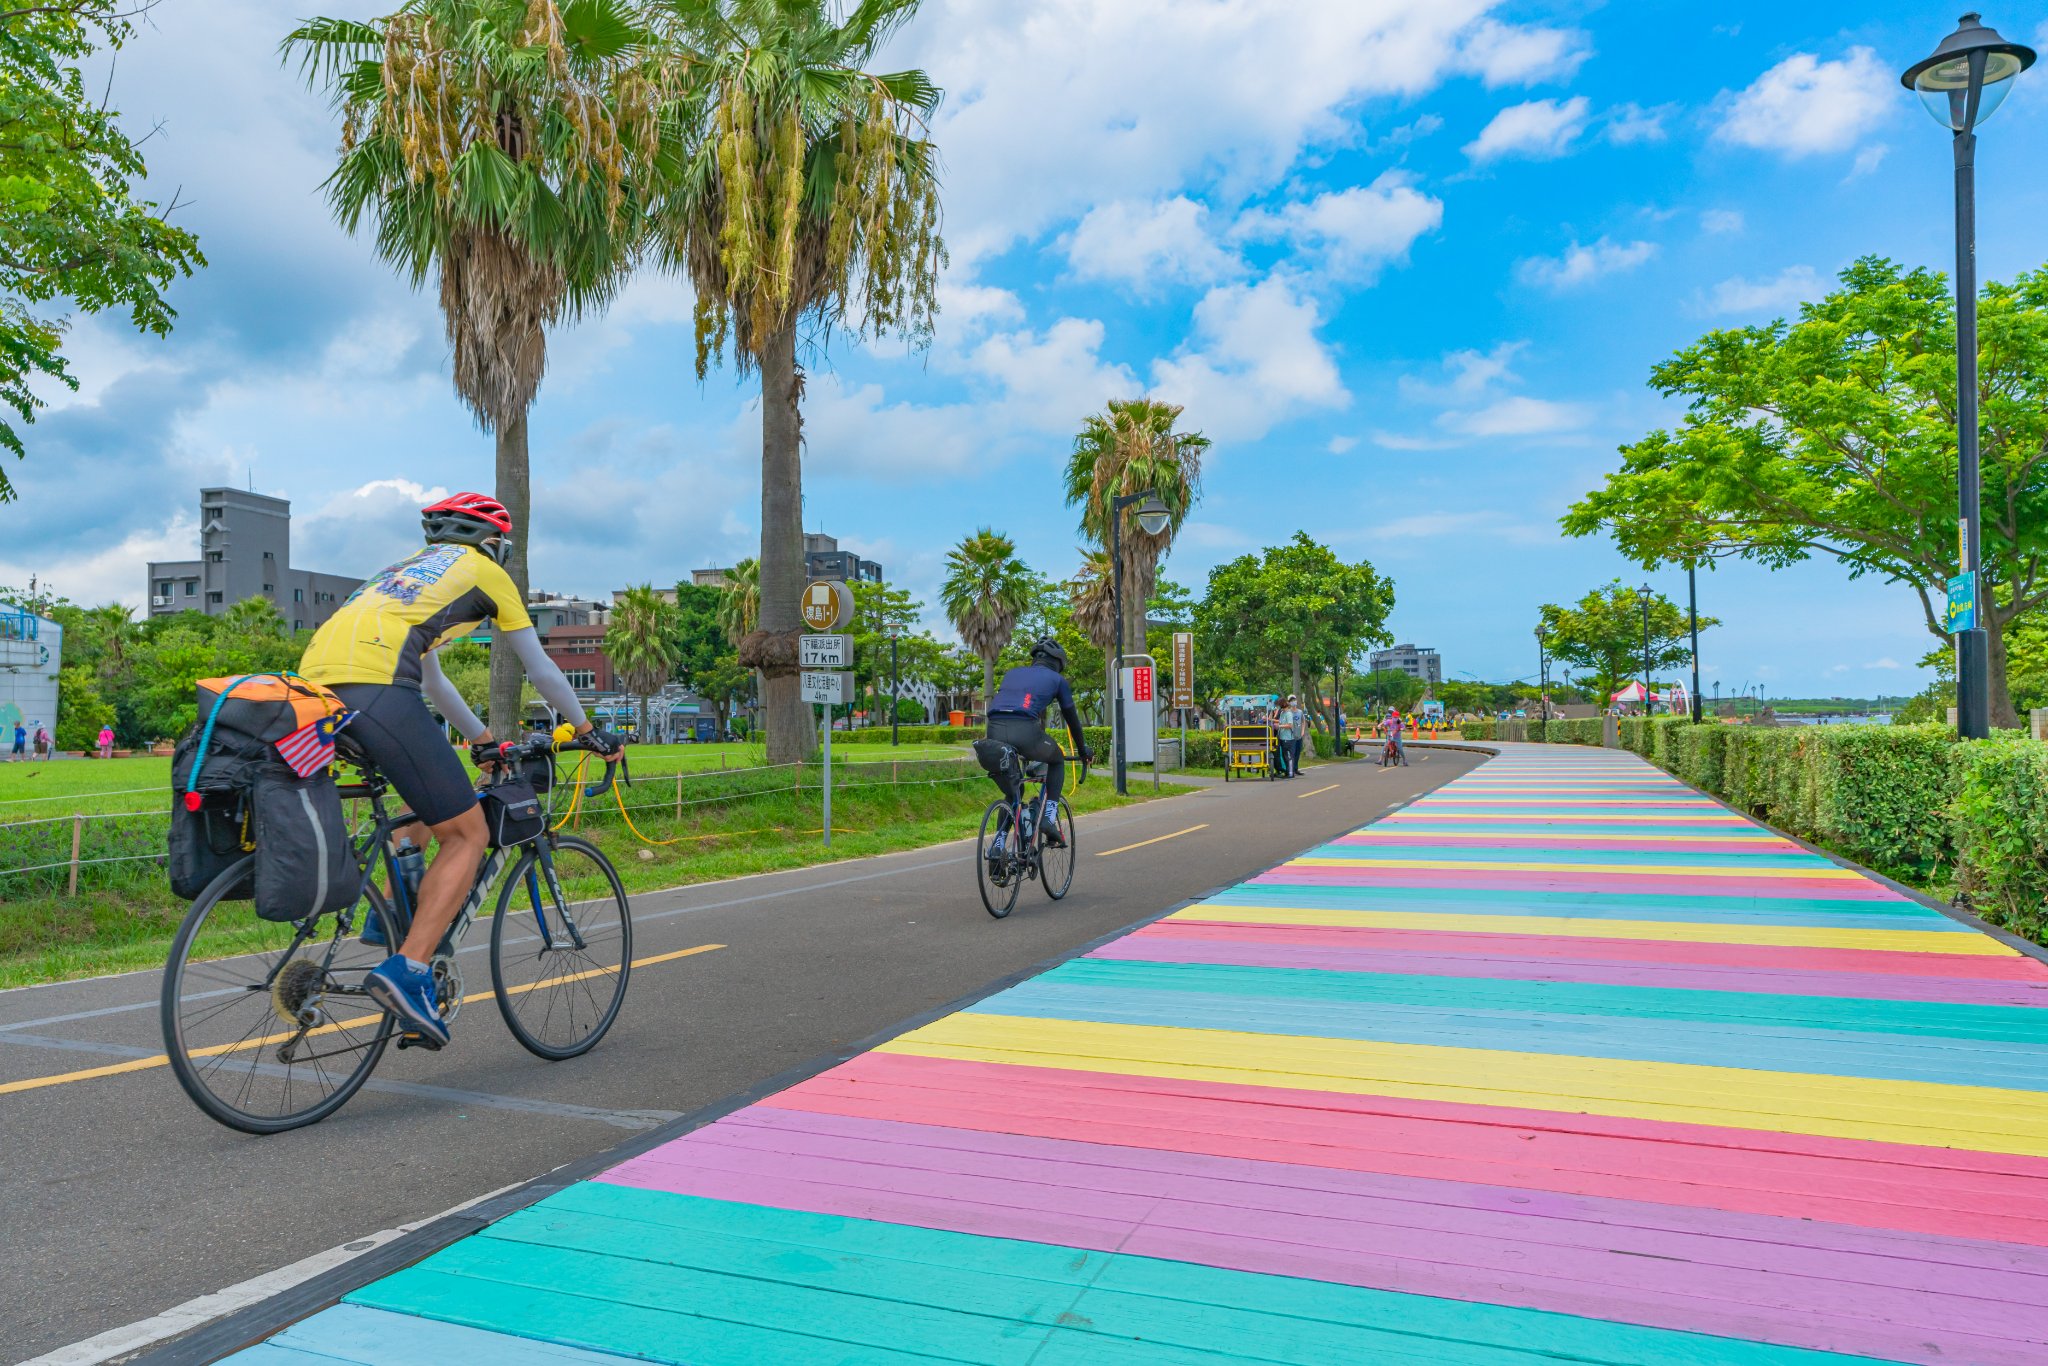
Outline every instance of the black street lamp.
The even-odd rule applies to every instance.
[[[1113,498],[1112,509],[1113,612],[1115,617],[1114,695],[1113,712],[1115,760],[1115,789],[1118,795],[1126,795],[1126,751],[1122,662],[1124,655],[1124,639],[1122,603],[1123,567],[1120,550],[1122,513],[1124,509],[1136,505],[1139,525],[1147,534],[1156,535],[1167,527],[1172,514],[1155,490],[1147,490]]]
[[[1691,719],[1695,725],[1702,721],[1702,701],[1700,694],[1696,566],[1688,564],[1689,621],[1691,640]]]
[[[1540,624],[1534,628],[1534,635],[1539,651],[1539,718],[1547,722],[1548,714],[1547,688],[1548,684],[1546,639],[1543,628]]]
[[[1902,72],[1901,83],[1918,94],[1931,115],[1953,133],[1956,229],[1957,391],[1959,530],[1959,578],[1967,577],[1980,616],[1970,629],[1956,632],[1959,734],[1965,738],[1987,738],[1989,733],[1988,641],[1981,614],[1982,603],[1976,247],[1974,174],[1975,128],[1990,116],[2010,92],[2013,78],[2030,67],[2037,57],[2033,49],[2006,41],[1970,11],[1930,55]]]
[[[1643,663],[1644,713],[1646,717],[1652,714],[1650,611],[1651,589],[1646,582],[1638,589],[1642,618],[1643,640]]]
[[[892,684],[891,699],[892,746],[900,745],[900,676],[898,651],[900,631],[892,627],[889,634],[891,649]]]

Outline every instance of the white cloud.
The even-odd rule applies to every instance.
[[[1724,98],[1725,113],[1715,136],[1736,145],[1774,151],[1791,158],[1848,150],[1887,117],[1896,104],[1896,78],[1869,47],[1855,47],[1842,59],[1822,62],[1812,53],[1796,53],[1773,66],[1742,92]]]
[[[1401,393],[1411,401],[1449,403],[1471,400],[1497,384],[1513,383],[1516,378],[1511,368],[1514,357],[1528,346],[1526,341],[1501,342],[1486,353],[1467,348],[1453,351],[1444,356],[1440,366],[1448,377],[1442,384],[1404,375],[1398,382]]]
[[[1610,111],[1602,134],[1611,144],[1622,145],[1665,142],[1668,137],[1663,121],[1674,111],[1675,106],[1666,105],[1649,108],[1626,102]]]
[[[1048,0],[1024,5],[987,0],[947,0],[927,5],[878,62],[885,69],[917,64],[932,72],[948,91],[933,132],[946,162],[947,234],[956,260],[970,264],[1104,203],[1171,196],[1198,182],[1216,185],[1225,199],[1277,185],[1310,144],[1359,138],[1358,106],[1368,98],[1422,96],[1460,68],[1462,46],[1498,0],[1202,0]]]
[[[1463,443],[1453,439],[1425,437],[1382,430],[1373,433],[1374,444],[1384,449],[1405,452],[1429,451],[1451,449]]]
[[[1406,514],[1374,525],[1374,537],[1392,541],[1421,540],[1441,543],[1447,536],[1465,542],[1481,541],[1521,545],[1555,545],[1561,538],[1556,523],[1518,522],[1501,512],[1476,510],[1442,510]]]
[[[1344,435],[1331,438],[1326,448],[1332,455],[1344,455],[1357,446],[1357,438],[1350,436]]]
[[[1586,35],[1577,31],[1505,24],[1487,17],[1471,27],[1460,48],[1456,67],[1479,75],[1487,87],[1569,79],[1592,54]]]
[[[1159,283],[1208,283],[1237,274],[1241,263],[1217,244],[1208,227],[1209,208],[1182,195],[1150,203],[1114,202],[1093,208],[1064,241],[1067,255],[1079,278],[1122,281],[1143,289]]]
[[[995,324],[1021,322],[1025,315],[1023,307],[1015,294],[1005,289],[971,283],[957,278],[950,271],[940,282],[937,293],[939,316],[936,327],[940,335],[956,342],[974,335]]]
[[[1107,363],[1099,356],[1106,332],[1100,320],[1063,318],[1040,334],[1025,330],[995,334],[976,347],[966,360],[972,372],[1001,386],[999,424],[1055,433],[1070,433],[1078,415],[1100,409],[1109,398],[1135,395],[1139,390],[1138,378],[1124,365]]]
[[[1590,103],[1586,96],[1577,96],[1565,101],[1546,99],[1531,101],[1499,110],[1476,138],[1462,149],[1477,164],[1508,157],[1547,159],[1564,155],[1586,126]]]
[[[1845,180],[1852,180],[1873,172],[1883,161],[1889,150],[1888,145],[1880,142],[1867,145],[1859,151]]]
[[[1186,423],[1219,440],[1256,440],[1275,424],[1304,407],[1345,408],[1351,400],[1329,352],[1315,333],[1321,319],[1315,302],[1298,293],[1289,277],[1274,275],[1251,285],[1233,284],[1213,288],[1194,311],[1195,334],[1200,344],[1154,363],[1154,390],[1162,397],[1187,407]]]
[[[1656,244],[1646,241],[1622,243],[1603,237],[1588,246],[1574,241],[1563,255],[1557,258],[1540,257],[1523,260],[1517,266],[1517,276],[1522,282],[1556,291],[1562,291],[1589,283],[1602,277],[1633,270],[1651,259],[1658,250]]]
[[[1321,257],[1323,269],[1337,276],[1369,279],[1383,264],[1404,259],[1417,238],[1442,226],[1443,202],[1414,188],[1414,176],[1402,170],[1389,170],[1368,185],[1320,195],[1309,201],[1288,204],[1276,211],[1247,212],[1231,233],[1238,240],[1284,240]]]
[[[1696,311],[1713,315],[1740,315],[1783,311],[1823,293],[1824,287],[1815,270],[1807,265],[1793,265],[1771,277],[1754,280],[1736,276],[1721,281],[1697,300]]]
[[[180,512],[163,523],[129,532],[118,541],[92,549],[68,546],[52,552],[30,552],[31,557],[18,559],[0,548],[0,584],[25,585],[33,574],[42,586],[77,603],[92,604],[117,601],[141,610],[149,593],[145,563],[152,561],[191,559],[197,556],[199,536],[196,517]]]
[[[1506,437],[1552,435],[1574,431],[1584,427],[1591,418],[1590,410],[1583,405],[1518,395],[1503,398],[1473,411],[1444,413],[1438,420],[1439,426],[1469,437]]]
[[[1410,123],[1398,126],[1385,135],[1371,142],[1368,147],[1371,152],[1382,153],[1398,150],[1435,133],[1443,127],[1444,120],[1436,114],[1423,114]]]
[[[1711,234],[1734,234],[1742,232],[1747,224],[1742,211],[1727,209],[1711,209],[1700,214],[1700,226],[1702,231]]]
[[[1883,670],[1896,670],[1903,667],[1898,661],[1888,656],[1886,656],[1867,663],[1861,667],[1866,669]]]

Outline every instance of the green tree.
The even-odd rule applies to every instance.
[[[676,675],[713,706],[717,736],[722,739],[730,730],[732,707],[751,685],[752,673],[739,665],[736,645],[723,623],[722,612],[727,599],[724,589],[684,582],[676,584],[674,635],[678,656]]]
[[[626,588],[615,601],[602,645],[620,684],[639,700],[640,734],[644,739],[652,735],[649,719],[649,698],[666,684],[673,675],[682,656],[676,639],[678,610],[649,584]]]
[[[759,561],[749,557],[740,561],[728,574],[724,585],[717,590],[720,594],[717,618],[720,626],[735,649],[758,627],[760,604]]]
[[[168,334],[176,314],[164,296],[171,282],[205,263],[195,237],[167,221],[174,208],[143,197],[144,159],[103,97],[88,89],[79,65],[98,50],[117,50],[132,36],[145,7],[118,0],[49,0],[15,5],[0,14],[0,400],[26,425],[42,405],[31,389],[37,375],[77,389],[61,349],[66,320],[43,307],[63,301],[87,315],[125,309],[134,328],[159,336]],[[0,448],[25,458],[22,434],[0,419]],[[4,466],[0,465],[0,502],[16,497]]]
[[[88,667],[66,664],[59,671],[59,715],[52,739],[57,750],[90,751],[95,746],[99,729],[118,720],[115,708],[105,697],[94,674]]]
[[[1200,466],[1212,443],[1200,433],[1175,430],[1183,408],[1153,399],[1110,400],[1104,412],[1088,417],[1073,444],[1066,471],[1067,503],[1081,508],[1081,531],[1107,552],[1113,544],[1113,500],[1150,490],[1157,492],[1170,514],[1167,526],[1155,535],[1138,524],[1135,506],[1123,509],[1120,545],[1123,564],[1123,637],[1127,649],[1140,649],[1146,638],[1145,617],[1159,563],[1200,497]],[[1094,591],[1108,593],[1113,586],[1113,567],[1105,560],[1087,567],[1088,580],[1110,580]],[[1109,634],[1098,642],[1113,648],[1114,618]],[[1098,615],[1090,611],[1091,637]]]
[[[496,443],[496,495],[512,515],[514,545],[505,566],[522,594],[528,589],[529,468],[528,415],[545,370],[547,328],[604,305],[623,281],[639,250],[642,227],[634,170],[656,143],[659,118],[646,34],[626,0],[405,0],[393,14],[368,22],[323,18],[306,21],[284,40],[309,82],[328,91],[342,118],[341,160],[325,185],[337,220],[351,233],[370,218],[378,253],[417,286],[436,274],[458,396]],[[520,669],[509,651],[493,655],[490,718],[495,730],[510,734],[519,726]]]
[[[1594,678],[1601,705],[1629,681],[1640,677],[1645,657],[1645,599],[1640,590],[1615,581],[1584,596],[1572,607],[1544,604],[1540,617],[1551,656]],[[1651,670],[1674,669],[1690,662],[1691,652],[1687,614],[1668,599],[1653,592],[1648,598],[1648,654]],[[1698,621],[1702,631],[1719,624],[1716,618],[1704,616]]]
[[[969,649],[983,661],[982,709],[986,708],[995,688],[995,664],[1015,632],[1018,623],[1031,599],[1036,578],[1016,553],[1013,540],[984,527],[962,540],[946,557],[947,572],[940,591],[941,606]]]
[[[888,679],[889,636],[892,631],[899,635],[899,663],[912,628],[924,610],[924,603],[913,599],[909,591],[883,582],[857,582],[850,585],[855,601],[855,614],[848,633],[853,636],[855,688],[862,699],[872,699],[883,690]],[[876,715],[875,707],[863,705],[870,716]],[[913,645],[911,654],[920,654]]]
[[[220,629],[232,636],[278,638],[289,634],[284,617],[278,608],[266,598],[251,596],[231,605],[220,617]]]
[[[1375,710],[1391,707],[1406,712],[1422,699],[1429,687],[1420,679],[1400,670],[1378,670],[1352,676],[1345,684],[1345,696],[1352,706],[1362,711],[1370,707]]]
[[[758,370],[762,389],[761,596],[757,628],[741,644],[741,662],[760,669],[771,762],[806,759],[815,741],[796,676],[799,596],[804,580],[800,451],[802,376],[797,359],[798,326],[808,319],[824,332],[837,325],[865,335],[901,334],[922,345],[930,337],[938,272],[942,265],[936,156],[926,132],[941,93],[919,69],[879,75],[866,70],[888,38],[915,12],[918,0],[653,0],[655,20],[682,76],[675,112],[673,170],[659,191],[657,246],[667,265],[687,275],[695,289],[698,376],[728,347],[742,375]]]
[[[1394,586],[1365,561],[1347,565],[1303,532],[1297,532],[1288,544],[1241,557],[1212,569],[1205,597],[1197,610],[1197,630],[1215,654],[1258,690],[1293,691],[1333,734],[1335,706],[1324,706],[1315,689],[1303,689],[1303,666],[1308,666],[1311,682],[1325,672],[1336,673],[1341,696],[1341,673],[1368,645],[1390,643],[1384,623],[1394,604]]]
[[[1870,573],[1915,590],[1930,634],[1948,643],[1944,584],[1958,569],[1957,538],[1954,308],[1943,275],[1873,257],[1859,260],[1841,274],[1841,288],[1801,310],[1799,321],[1712,332],[1652,370],[1651,386],[1690,405],[1677,431],[1658,430],[1622,450],[1622,467],[1570,509],[1562,523],[1573,536],[1609,530],[1624,553],[1647,567],[1737,556],[1778,568],[1816,555],[1837,558],[1854,578]],[[1978,611],[1989,638],[1992,725],[2018,725],[2007,679],[2005,625],[2048,602],[2048,268],[1984,288],[1980,320],[1983,500],[1982,555],[1986,597]]]

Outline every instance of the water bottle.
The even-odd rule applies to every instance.
[[[1032,805],[1026,803],[1022,812],[1022,842],[1028,844],[1036,836],[1036,822]]]
[[[418,891],[423,875],[425,864],[424,854],[413,842],[410,837],[402,837],[394,858],[400,879],[404,885],[406,906],[410,909],[416,909]]]

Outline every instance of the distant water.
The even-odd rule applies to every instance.
[[[1788,715],[1780,714],[1777,718],[1779,725],[1801,725],[1890,724],[1893,719],[1891,713],[1868,713],[1852,715],[1828,716]]]

